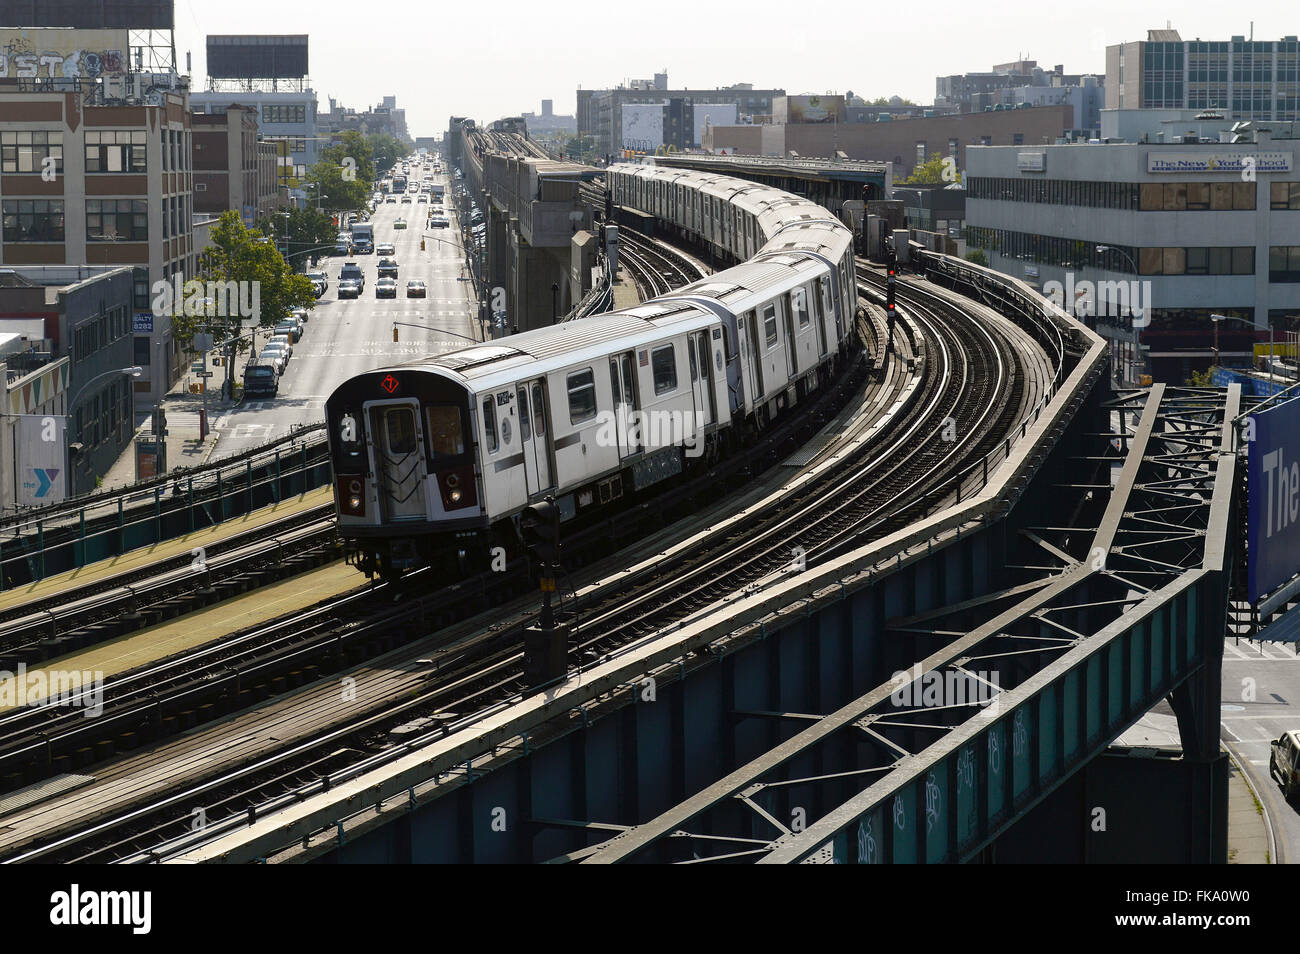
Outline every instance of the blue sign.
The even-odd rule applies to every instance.
[[[154,317],[152,312],[136,312],[134,315],[134,323],[133,332],[139,334],[152,334],[154,329]]]
[[[1253,433],[1248,452],[1249,506],[1248,515],[1248,583],[1250,600],[1256,603],[1300,572],[1300,400],[1293,399],[1249,417]]]

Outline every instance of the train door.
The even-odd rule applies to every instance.
[[[634,356],[632,350],[611,356],[609,363],[615,429],[620,459],[640,453],[642,449],[638,419],[637,385]]]
[[[830,316],[834,316],[836,341],[841,342],[844,337],[840,316],[834,306],[831,279],[829,275],[824,275],[819,278],[820,293],[819,298],[823,311],[822,325],[826,324]]]
[[[427,520],[426,505],[423,490],[426,473],[418,401],[410,399],[368,405],[381,512],[386,521]]]
[[[804,307],[811,310],[813,319],[816,325],[819,357],[825,357],[828,352],[828,347],[825,316],[823,301],[815,290],[800,288],[799,292],[803,297]]]
[[[688,349],[695,418],[693,423],[701,427],[715,423],[717,419],[715,391],[712,384],[710,334],[707,329],[703,331],[691,333],[688,343]],[[695,428],[690,429],[693,433]]]
[[[748,336],[750,347],[750,362],[753,377],[752,400],[753,404],[756,408],[766,392],[763,381],[763,363],[764,357],[763,332],[760,328],[754,311],[749,311],[743,319]]]
[[[782,323],[785,339],[785,349],[788,367],[787,382],[792,381],[798,376],[796,325],[793,310],[788,299],[781,301]]]
[[[546,391],[544,378],[540,378],[518,385],[517,394],[521,438],[527,490],[529,499],[554,487],[552,476],[553,470],[551,465],[547,406],[545,398]]]

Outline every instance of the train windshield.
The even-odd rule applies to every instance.
[[[461,410],[458,406],[427,406],[425,411],[428,437],[432,460],[436,461],[440,459],[459,456],[465,452]]]

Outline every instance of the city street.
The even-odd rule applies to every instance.
[[[362,371],[460,348],[480,339],[475,302],[465,263],[456,214],[449,200],[445,205],[450,228],[426,230],[430,204],[414,201],[410,203],[380,203],[373,217],[376,245],[392,243],[399,268],[396,299],[375,299],[379,255],[328,256],[316,266],[329,272],[329,288],[310,315],[302,339],[293,345],[293,355],[283,375],[276,398],[252,398],[212,419],[218,443],[209,460],[235,454],[288,433],[293,427],[322,421],[324,401],[340,382]],[[365,275],[365,287],[358,299],[338,300],[338,275],[345,261],[357,261]],[[426,281],[428,298],[406,298],[406,285],[411,278]],[[392,342],[393,321],[399,322],[399,343]],[[392,228],[398,217],[408,222],[405,231]],[[220,385],[222,369],[210,380],[214,390]],[[451,186],[445,174],[434,179]],[[421,237],[426,239],[426,250],[420,251]],[[259,334],[259,348],[266,338]]]

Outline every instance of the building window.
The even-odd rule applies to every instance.
[[[148,241],[148,202],[142,199],[107,199],[103,200],[87,199],[86,203],[87,241]]]
[[[927,156],[927,144],[924,142],[917,142],[915,146],[915,165],[919,167],[925,164]]]
[[[151,362],[151,358],[150,337],[134,337],[134,364],[143,367],[149,366]]]
[[[281,124],[296,123],[300,124],[306,122],[306,109],[304,105],[263,105],[262,110],[262,123],[277,123]]]
[[[22,199],[22,200],[3,200],[3,242],[61,242],[65,241],[64,222],[64,200]]]
[[[86,131],[85,136],[86,173],[142,173],[147,171],[146,157],[147,153],[145,130],[126,131]]]
[[[63,173],[63,148],[61,131],[7,131],[0,134],[0,168],[5,173],[41,173],[47,169],[46,160],[51,158],[54,173]]]
[[[1274,283],[1300,283],[1300,246],[1271,247],[1269,251],[1269,282]]]
[[[1274,210],[1293,210],[1300,209],[1300,182],[1271,182],[1270,187],[1270,207]]]
[[[1024,133],[1013,133],[1013,145],[1018,146],[1024,145]]]

